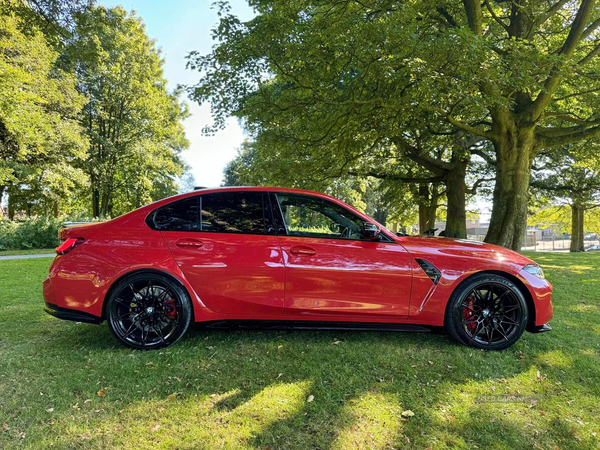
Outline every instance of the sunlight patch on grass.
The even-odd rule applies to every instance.
[[[409,420],[419,420],[418,417],[410,416],[409,412],[405,413],[406,418],[401,416],[403,411],[398,397],[393,395],[384,395],[373,393],[366,393],[358,398],[350,400],[346,405],[342,414],[348,417],[332,446],[333,449],[384,449],[389,448],[397,441],[402,429],[403,422]]]

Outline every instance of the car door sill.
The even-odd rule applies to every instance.
[[[385,331],[408,332],[430,332],[433,328],[424,326],[408,324],[382,323],[349,322],[333,321],[310,321],[272,320],[218,320],[220,321],[202,322],[198,324],[208,328],[225,329],[237,328],[244,329],[270,329],[283,330],[287,329],[302,330],[340,330],[363,331]]]

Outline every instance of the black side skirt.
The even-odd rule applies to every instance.
[[[528,332],[533,333],[539,333],[551,331],[552,329],[549,325],[545,324],[543,325],[538,326],[534,326],[532,327],[527,329]]]
[[[356,322],[318,321],[255,320],[222,320],[220,321],[201,322],[197,324],[208,328],[225,329],[237,328],[240,329],[260,329],[283,330],[289,329],[300,330],[340,330],[363,331],[385,331],[408,332],[428,332],[433,331],[433,327],[405,324],[376,323]]]
[[[99,324],[102,322],[101,318],[88,313],[75,310],[67,308],[60,307],[56,305],[46,302],[44,310],[49,314],[60,319],[86,323]]]

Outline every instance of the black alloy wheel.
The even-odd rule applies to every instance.
[[[460,285],[452,295],[448,303],[445,320],[448,332],[458,341],[472,347],[489,350],[501,350],[509,347],[517,341],[525,330],[527,325],[528,313],[527,304],[523,295],[517,286],[511,281],[499,275],[483,273],[470,278]]]
[[[151,272],[140,272],[122,280],[113,288],[108,301],[106,314],[110,330],[119,342],[131,348],[145,350],[163,348],[173,344],[183,336],[190,324],[192,315],[192,308],[189,296],[182,286],[167,276]]]

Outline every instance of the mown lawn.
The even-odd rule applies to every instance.
[[[555,288],[553,332],[534,336],[526,333],[519,343],[504,352],[488,353],[456,345],[447,335],[360,332],[276,331],[208,331],[196,326],[175,347],[155,352],[133,352],[116,344],[107,327],[58,321],[42,312],[41,284],[51,260],[47,259],[0,261],[0,448],[143,448],[214,449],[220,448],[301,449],[470,448],[489,449],[600,449],[600,255],[535,254]],[[502,400],[501,393],[527,396],[520,402]]]

